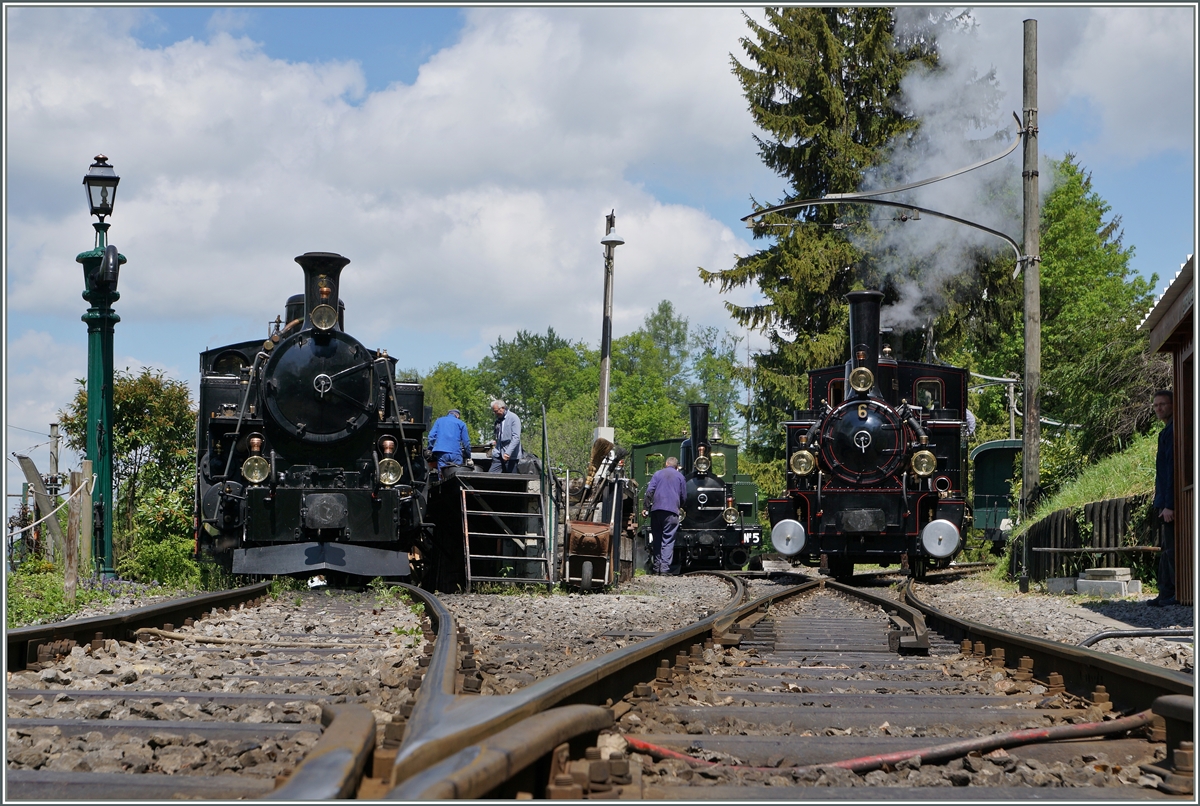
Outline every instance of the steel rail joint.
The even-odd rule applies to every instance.
[[[180,623],[188,617],[199,618],[214,608],[230,608],[268,594],[271,583],[267,581],[248,586],[162,602],[113,614],[12,629],[6,631],[8,671],[21,671],[27,664],[36,660],[36,652],[39,645],[63,639],[72,639],[79,645],[86,645],[100,632],[107,638],[130,639],[137,629],[144,627],[158,627],[167,622]]]
[[[1141,711],[1151,708],[1155,699],[1168,695],[1193,696],[1194,680],[1190,675],[1086,648],[1010,632],[946,614],[919,599],[913,591],[911,579],[903,591],[906,602],[922,612],[930,626],[952,640],[967,638],[983,642],[988,649],[1004,648],[1008,659],[1014,659],[1026,654],[1034,660],[1034,674],[1044,679],[1052,672],[1061,673],[1067,690],[1087,695],[1098,685],[1105,685],[1116,709],[1128,711]]]
[[[285,801],[339,799],[354,798],[365,767],[374,750],[376,737],[376,727],[374,715],[366,706],[359,704],[333,706],[322,704],[322,722],[325,729],[320,738],[298,766],[277,788],[259,799]]]
[[[738,610],[745,595],[745,583],[723,574],[717,574],[734,585],[735,594],[723,609],[692,624],[593,659],[506,695],[454,697],[453,688],[457,657],[451,642],[438,641],[425,680],[443,679],[439,692],[422,687],[390,775],[392,787],[497,733],[558,705],[591,704],[621,697],[634,683],[652,679],[660,659],[673,659],[680,649],[687,649],[723,619],[730,624],[737,617],[729,615]],[[444,605],[422,590],[422,598],[429,597],[444,611]],[[452,622],[448,609],[444,617]],[[445,632],[439,627],[439,637]]]

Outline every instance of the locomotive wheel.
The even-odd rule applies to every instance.
[[[580,585],[582,590],[587,591],[591,590],[593,582],[593,563],[590,561],[583,561],[581,568],[581,581]]]

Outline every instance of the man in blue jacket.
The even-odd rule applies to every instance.
[[[1159,435],[1156,462],[1155,493],[1153,504],[1161,517],[1160,540],[1160,552],[1157,579],[1159,595],[1147,603],[1156,607],[1178,604],[1175,595],[1175,537],[1174,522],[1173,395],[1170,390],[1159,390],[1153,396],[1153,406],[1155,415],[1166,424]]]
[[[450,465],[459,466],[465,461],[468,468],[473,468],[468,428],[461,419],[460,411],[452,408],[446,415],[436,420],[428,435],[428,444],[440,475],[442,468]]]
[[[488,469],[491,473],[514,473],[522,453],[520,440],[521,432],[521,421],[515,413],[509,411],[503,400],[493,400],[491,407],[496,418],[494,428],[494,446],[491,453],[492,461]]]
[[[674,550],[675,537],[679,527],[680,515],[686,501],[686,479],[678,469],[678,458],[670,457],[665,460],[665,466],[654,474],[645,489],[644,506],[650,510],[651,530],[654,540],[651,550],[655,573],[677,575],[681,574],[682,556],[676,557]]]

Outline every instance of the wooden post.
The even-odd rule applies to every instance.
[[[80,497],[76,494],[83,481],[82,473],[73,471],[70,475],[71,498],[68,507],[68,526],[65,556],[64,598],[69,605],[73,605],[75,601],[78,578],[78,565],[81,513]]]
[[[94,531],[93,527],[92,468],[92,462],[88,460],[83,460],[81,468],[82,484],[84,488],[80,495],[80,537],[79,550],[80,564],[90,576],[94,576],[93,555]]]
[[[27,456],[17,454],[18,462],[35,496],[35,501],[42,517],[51,512],[55,506],[47,491],[42,479],[33,461]],[[56,513],[44,521],[51,537],[51,542],[60,552],[66,543]]]
[[[1037,20],[1027,19],[1024,23],[1023,73],[1024,77],[1023,102],[1025,136],[1023,154],[1023,225],[1024,281],[1024,356],[1025,368],[1021,516],[1026,518],[1035,504],[1040,484],[1039,462],[1040,458],[1040,331],[1041,327],[1040,304],[1040,204],[1038,195]]]

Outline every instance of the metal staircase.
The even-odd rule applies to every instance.
[[[474,582],[529,583],[551,585],[547,522],[540,480],[536,475],[475,473],[457,475],[461,488],[466,581],[466,591],[470,592]]]

